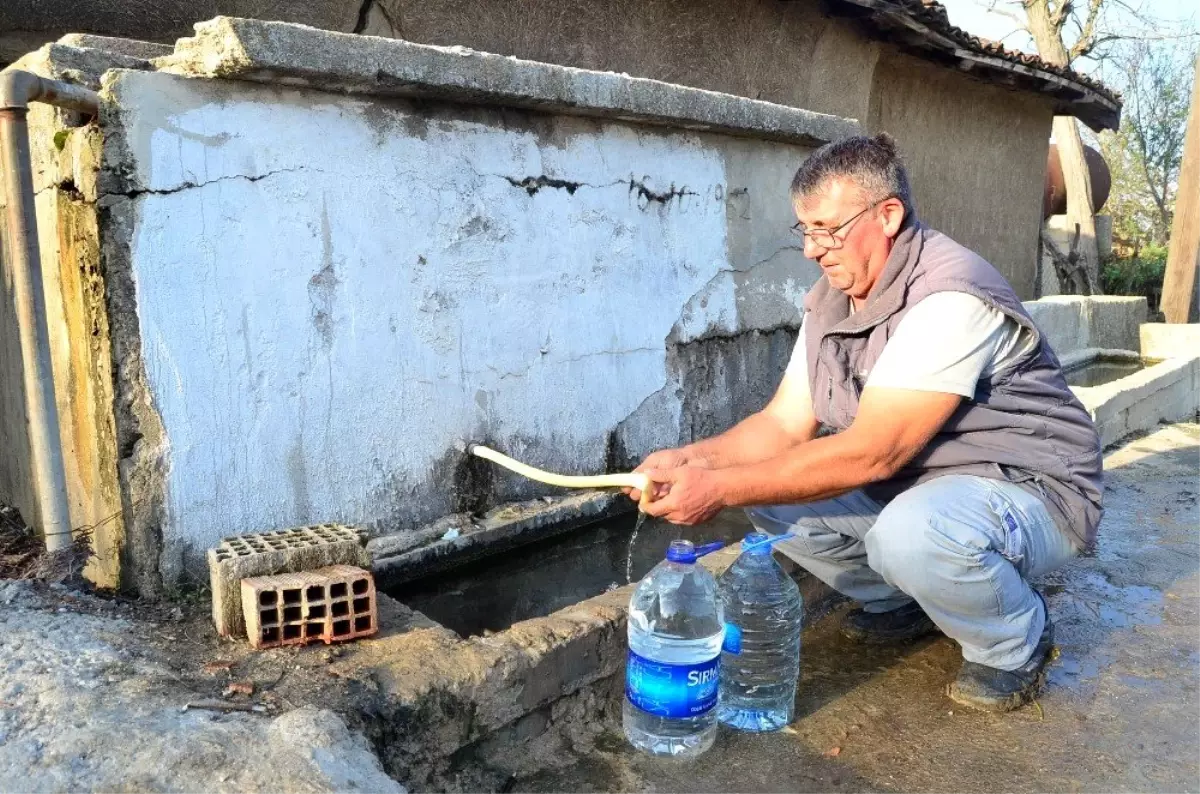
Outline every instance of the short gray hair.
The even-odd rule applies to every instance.
[[[837,178],[846,178],[862,190],[867,201],[874,203],[894,196],[900,200],[910,216],[916,214],[908,178],[894,139],[885,132],[873,137],[855,136],[824,145],[811,154],[796,172],[791,184],[791,194],[794,201],[801,201],[828,188],[830,181]]]

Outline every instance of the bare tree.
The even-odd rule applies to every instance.
[[[1032,38],[1040,58],[1054,66],[1069,67],[1080,58],[1103,58],[1105,45],[1121,39],[1165,39],[1179,36],[1163,33],[1162,25],[1125,0],[1086,0],[1086,6],[1078,5],[1072,0],[991,0],[985,4],[991,12],[1012,18]],[[1076,118],[1060,115],[1054,119],[1052,128],[1062,168],[1067,196],[1067,219],[1075,230],[1071,251],[1060,252],[1043,229],[1042,240],[1058,270],[1063,291],[1091,294],[1099,290],[1099,266],[1089,172],[1084,157],[1084,148]],[[1111,7],[1121,11],[1121,21],[1114,23],[1106,13]]]
[[[1189,48],[1153,48],[1145,40],[1128,43],[1114,60],[1123,76],[1124,116],[1122,130],[1112,138],[1128,144],[1140,183],[1157,211],[1151,237],[1155,243],[1165,244],[1171,224],[1182,156],[1193,74],[1191,68],[1195,53]]]

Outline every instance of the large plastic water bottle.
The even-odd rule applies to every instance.
[[[802,601],[798,586],[772,557],[771,536],[755,531],[742,540],[743,554],[720,576],[719,587],[727,623],[722,657],[719,722],[741,731],[762,732],[777,730],[792,722],[799,670]]]
[[[714,544],[697,549],[687,540],[672,541],[665,561],[658,564],[638,585],[630,601],[628,624],[629,651],[626,672],[626,694],[623,717],[624,733],[632,745],[651,754],[694,758],[708,749],[715,740],[720,658],[724,632],[722,609],[714,576],[696,562],[698,557],[722,545]]]

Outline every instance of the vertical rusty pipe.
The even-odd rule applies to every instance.
[[[51,553],[71,546],[69,505],[54,384],[43,277],[37,229],[27,116],[29,102],[39,101],[95,115],[99,106],[99,96],[87,89],[46,79],[21,70],[0,71],[0,180],[5,198],[6,251],[19,331],[33,486],[46,547]]]

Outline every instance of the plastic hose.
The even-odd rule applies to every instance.
[[[653,484],[648,475],[636,472],[600,475],[561,475],[536,468],[520,462],[508,456],[480,444],[469,444],[467,448],[467,453],[493,462],[527,478],[546,484],[559,487],[576,489],[599,488],[631,488],[641,491],[640,510],[652,500]]]

